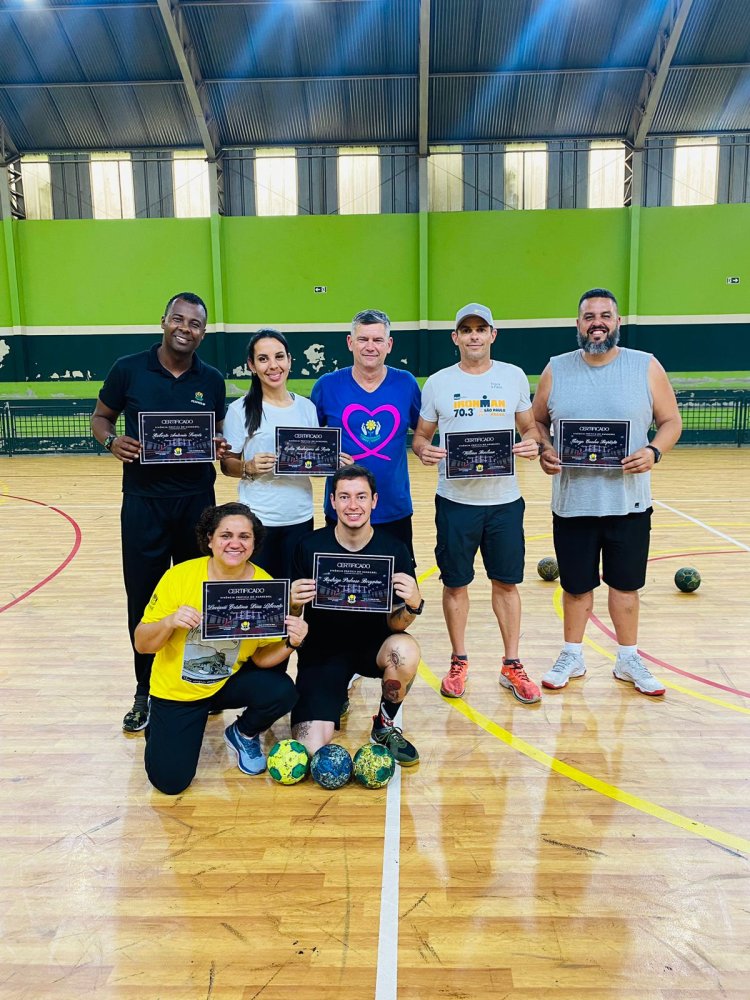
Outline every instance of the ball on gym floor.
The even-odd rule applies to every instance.
[[[365,744],[355,753],[353,765],[354,775],[357,781],[369,789],[380,788],[387,785],[395,772],[396,763],[394,757],[386,747],[376,744]]]
[[[701,577],[699,572],[696,568],[690,567],[681,567],[675,574],[674,581],[677,588],[684,593],[691,593],[698,589],[701,583]]]
[[[539,576],[546,581],[553,581],[559,578],[559,570],[557,560],[553,557],[544,557],[537,563],[537,571]]]
[[[337,789],[348,783],[352,776],[353,764],[352,758],[345,748],[337,744],[329,744],[318,749],[313,756],[310,763],[310,774],[314,781],[322,787],[328,789]]]
[[[308,772],[310,761],[309,755],[304,745],[294,739],[284,739],[275,744],[268,755],[267,762],[268,771],[274,781],[284,785],[292,785],[304,779]]]

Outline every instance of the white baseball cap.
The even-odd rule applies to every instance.
[[[478,303],[469,303],[458,311],[456,316],[454,329],[458,329],[463,320],[470,316],[476,316],[486,321],[491,328],[495,326],[491,310],[487,307]]]

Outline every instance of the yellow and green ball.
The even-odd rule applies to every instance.
[[[353,767],[355,779],[367,788],[381,788],[389,782],[395,771],[396,763],[394,758],[386,747],[376,744],[365,744],[355,754]]]
[[[286,739],[278,742],[274,745],[269,754],[267,760],[268,771],[274,781],[284,785],[292,785],[304,779],[308,772],[310,760],[309,755],[304,745],[293,739]]]

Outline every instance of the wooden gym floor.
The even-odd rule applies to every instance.
[[[653,478],[657,501],[647,586],[643,593],[640,641],[654,671],[668,686],[665,699],[648,699],[612,679],[613,643],[602,591],[587,633],[587,677],[529,707],[517,703],[496,681],[500,648],[485,576],[478,566],[470,622],[471,679],[464,701],[448,702],[437,691],[449,654],[432,556],[434,471],[413,465],[417,550],[427,608],[415,629],[425,661],[404,709],[404,729],[421,750],[421,764],[378,792],[352,785],[332,794],[307,781],[290,789],[241,775],[223,744],[221,718],[210,719],[195,785],[174,800],[151,790],[143,772],[143,736],[128,738],[119,730],[133,687],[119,557],[119,466],[107,457],[0,459],[0,601],[3,751],[0,774],[1,921],[0,996],[5,1000],[94,997],[203,1000],[434,1000],[587,1000],[709,1000],[750,998],[750,660],[750,462],[747,450],[681,450],[669,455]],[[548,481],[538,467],[522,465],[528,546],[521,656],[536,680],[554,660],[561,642],[559,589],[536,576],[538,558],[551,553]],[[358,683],[340,741],[353,751],[366,740],[379,695],[376,682]],[[676,568],[697,565],[704,583],[694,595],[681,595],[671,582]],[[234,482],[219,478],[220,500],[234,498]],[[268,745],[288,734],[288,719],[268,734]]]

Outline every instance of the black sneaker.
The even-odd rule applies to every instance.
[[[135,698],[133,706],[124,716],[122,724],[122,730],[127,733],[135,733],[144,730],[148,724],[150,712],[150,705],[148,700],[139,696]]]
[[[380,713],[373,718],[373,724],[370,738],[372,743],[382,745],[388,749],[398,764],[405,767],[413,766],[419,762],[419,754],[413,744],[404,737],[401,729],[397,727]]]

